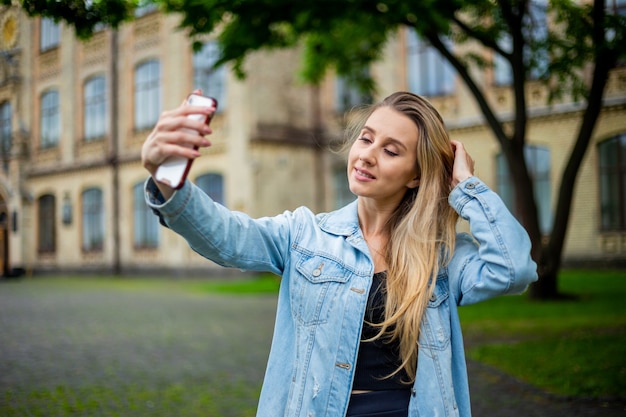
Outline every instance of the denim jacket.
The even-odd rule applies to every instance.
[[[336,417],[345,415],[350,397],[362,326],[374,265],[358,222],[356,201],[336,211],[317,215],[303,207],[276,216],[253,219],[244,213],[232,212],[215,202],[189,181],[165,203],[150,178],[146,184],[146,200],[168,227],[184,237],[195,251],[222,266],[269,272],[282,276],[278,299],[274,334],[257,412],[258,417]],[[508,211],[498,196],[475,176],[457,185],[449,195],[449,204],[465,219],[469,220],[471,235],[459,232],[453,257],[438,273],[435,289],[423,318],[419,340],[418,366],[409,407],[409,416],[470,416],[471,412],[465,357],[457,306],[478,302],[497,295],[523,292],[529,283],[537,279],[536,266],[530,257],[530,242],[526,232]]]

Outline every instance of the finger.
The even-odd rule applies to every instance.
[[[184,114],[177,113],[164,114],[160,119],[155,127],[155,131],[160,132],[165,132],[176,131],[182,129],[189,129],[193,130],[200,135],[206,135],[212,133],[212,131],[208,126],[204,118],[199,120],[197,119],[188,117]]]
[[[165,132],[161,133],[156,140],[159,144],[169,144],[186,147],[206,147],[211,145],[211,142],[205,137],[199,134],[194,130],[187,130],[183,128],[175,131]]]
[[[176,144],[166,143],[161,146],[160,149],[161,156],[159,164],[160,164],[166,159],[172,156],[178,156],[190,159],[194,159],[200,156],[200,152],[196,148],[192,147],[181,146]]]

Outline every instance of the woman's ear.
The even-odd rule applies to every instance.
[[[420,178],[418,177],[416,177],[408,183],[407,186],[409,189],[413,189],[418,187],[420,182]]]

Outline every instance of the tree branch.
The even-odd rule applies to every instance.
[[[436,33],[431,33],[423,35],[428,39],[432,46],[440,52],[457,71],[470,90],[478,104],[485,118],[503,149],[509,149],[508,139],[499,120],[498,120],[486,99],[484,94],[472,77],[465,66],[445,45]]]

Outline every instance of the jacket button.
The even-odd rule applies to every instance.
[[[315,269],[312,274],[315,277],[319,277],[321,274],[321,270],[319,269]]]

